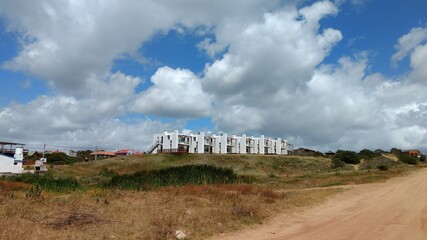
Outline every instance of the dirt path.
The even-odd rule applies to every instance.
[[[427,239],[427,169],[422,169],[407,176],[391,179],[386,182],[359,186],[347,191],[323,204],[293,215],[283,215],[275,218],[268,223],[257,228],[235,233],[231,235],[219,235],[217,239],[237,240],[246,239],[296,240],[349,239],[361,239],[365,240],[376,239]]]

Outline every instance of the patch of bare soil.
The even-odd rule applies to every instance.
[[[55,229],[59,229],[71,227],[81,227],[89,225],[102,223],[104,222],[108,222],[108,220],[101,219],[100,217],[95,214],[90,213],[74,212],[65,212],[61,214],[59,214],[60,216],[47,224]]]
[[[422,169],[407,176],[394,178],[382,183],[369,184],[356,186],[340,195],[329,200],[325,204],[290,215],[282,215],[273,219],[266,224],[259,227],[231,234],[221,234],[213,239],[226,239],[230,240],[245,239],[290,239],[294,240],[351,239],[361,239],[365,240],[376,239],[427,239],[427,192],[427,169]]]

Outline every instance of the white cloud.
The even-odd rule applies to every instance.
[[[0,110],[0,126],[2,138],[6,140],[30,143],[39,147],[46,143],[51,146],[63,146],[62,148],[82,148],[94,147],[98,141],[100,143],[97,145],[108,149],[129,148],[133,148],[145,150],[146,146],[150,145],[152,140],[152,134],[156,133],[164,129],[181,129],[183,126],[182,122],[176,121],[169,123],[164,123],[147,119],[140,119],[129,123],[114,119],[117,114],[114,107],[109,109],[96,107],[100,101],[95,101],[94,99],[78,100],[72,98],[62,97],[54,97],[42,96],[25,105],[21,104],[13,104],[6,108]]]
[[[407,34],[406,34],[399,38],[398,42],[395,46],[395,49],[398,51],[392,56],[392,60],[394,64],[401,60],[410,54],[414,49],[416,47],[421,43],[427,40],[427,28],[414,28]]]
[[[88,84],[88,79],[94,79],[109,73],[114,60],[124,55],[134,56],[143,43],[149,40],[155,35],[161,33],[166,33],[171,29],[181,26],[190,28],[202,25],[209,27],[214,25],[225,16],[238,16],[248,19],[255,18],[262,12],[262,8],[276,5],[276,0],[263,1],[261,0],[248,2],[244,1],[158,1],[148,0],[140,1],[130,0],[125,3],[112,0],[98,1],[72,1],[60,2],[53,0],[35,0],[30,2],[23,0],[5,0],[0,7],[0,15],[7,19],[9,31],[18,31],[21,37],[22,47],[18,55],[3,65],[8,69],[24,71],[29,74],[49,81],[50,86],[62,92],[82,96],[91,90]]]
[[[426,85],[427,85],[427,67],[426,69],[427,63],[427,44],[423,44],[425,45],[419,45],[415,47],[413,53],[410,58],[410,63],[413,70],[411,77],[412,80],[421,84]]]
[[[151,134],[162,130],[183,129],[185,123],[182,119],[166,123],[145,118],[131,123],[122,120],[130,112],[180,119],[210,117],[215,125],[216,130],[234,133],[253,133],[286,138],[297,146],[315,147],[321,150],[398,147],[403,148],[415,147],[426,148],[427,128],[424,120],[427,115],[426,86],[427,47],[425,43],[427,36],[425,28],[415,28],[399,39],[392,60],[396,63],[409,55],[411,71],[398,79],[390,79],[380,73],[369,74],[369,57],[364,53],[343,57],[334,64],[323,64],[324,60],[343,37],[339,30],[321,27],[320,20],[338,14],[338,7],[329,1],[319,1],[298,10],[293,2],[285,5],[279,1],[193,1],[189,0],[177,1],[71,1],[66,3],[50,0],[23,1],[15,0],[0,3],[0,14],[6,19],[9,31],[18,31],[22,42],[20,52],[4,66],[48,81],[54,90],[54,96],[40,96],[26,104],[12,104],[0,110],[0,134],[7,139],[28,140],[32,142],[79,146],[92,146],[99,141],[101,146],[111,148],[148,146],[151,141]],[[114,60],[124,56],[145,62],[145,57],[139,55],[138,49],[155,35],[163,35],[172,29],[178,29],[187,34],[210,34],[197,45],[213,58],[200,76],[187,69],[160,67],[151,78],[152,85],[141,92],[135,92],[142,79],[111,70]],[[351,1],[357,5],[366,1]]]
[[[158,69],[156,73],[152,76],[151,80],[153,84],[150,88],[140,94],[131,108],[133,111],[169,117],[177,117],[194,118],[207,116],[209,114],[211,106],[211,97],[202,90],[200,79],[189,70],[183,69],[172,69],[168,67],[163,67]]]
[[[334,44],[342,38],[341,33],[333,29],[326,29],[318,34],[319,23],[315,20],[328,14],[335,14],[337,10],[330,2],[324,1],[305,8],[299,11],[294,8],[286,8],[282,10],[270,13],[266,13],[261,21],[244,27],[225,40],[220,37],[218,41],[223,42],[229,41],[229,50],[222,58],[207,66],[203,83],[204,90],[218,96],[218,101],[226,100],[229,104],[243,102],[247,103],[252,101],[253,104],[260,106],[266,104],[265,95],[273,96],[278,90],[285,90],[289,92],[294,92],[303,87],[310,78],[314,69],[328,54]],[[301,14],[305,17],[301,20],[296,20]]]

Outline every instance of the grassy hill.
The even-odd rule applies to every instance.
[[[338,169],[331,169],[331,159],[318,157],[275,156],[253,155],[196,155],[154,155],[129,156],[86,162],[80,162],[69,165],[49,165],[49,175],[24,175],[11,179],[0,180],[0,202],[8,203],[0,205],[0,214],[4,219],[0,223],[0,227],[3,231],[2,239],[40,238],[47,239],[68,239],[70,235],[77,239],[176,239],[174,231],[181,230],[188,234],[188,239],[206,239],[219,233],[230,232],[255,224],[259,224],[278,214],[292,214],[302,208],[323,202],[328,198],[343,191],[341,188],[327,188],[332,186],[365,183],[379,181],[404,173],[409,169],[415,169],[420,166],[411,166],[396,162],[386,171],[381,171],[375,167],[392,160],[383,158],[366,160],[357,169],[350,165]],[[144,191],[129,190],[135,188],[117,187],[104,183],[114,183],[113,179],[118,176],[119,184],[136,179],[140,171],[150,171],[150,174],[138,178],[148,177],[147,182],[160,175],[166,175],[175,172],[172,177],[185,175],[181,169],[191,169],[196,165],[209,165],[206,170],[213,169],[215,176],[225,173],[218,170],[214,167],[232,169],[233,173],[226,175],[226,180],[234,174],[255,179],[250,184],[237,182],[208,184],[193,183],[185,185],[173,184],[150,188],[137,188]]]
[[[104,168],[116,171],[120,174],[130,174],[138,171],[159,169],[177,166],[206,164],[224,168],[231,168],[236,174],[258,177],[266,177],[271,175],[282,176],[286,176],[299,175],[307,173],[318,173],[331,171],[331,160],[327,158],[313,157],[283,156],[253,155],[235,155],[203,154],[201,155],[195,154],[175,155],[163,154],[157,154],[153,155],[137,155],[121,157],[117,157],[103,160],[77,163],[72,165],[55,166],[51,166],[50,170],[54,175],[65,176],[74,176],[85,177],[97,174]]]
[[[401,174],[407,170],[405,164],[398,164],[388,171],[378,171],[378,169],[365,167],[361,168],[348,165],[341,169],[331,169],[331,159],[320,157],[284,156],[274,155],[251,155],[187,154],[180,155],[158,154],[153,155],[138,155],[111,158],[103,160],[76,163],[72,165],[50,166],[49,170],[53,175],[63,177],[75,177],[84,185],[95,186],[106,182],[111,179],[108,175],[108,171],[113,171],[119,174],[132,174],[140,171],[155,170],[187,165],[210,165],[222,168],[231,168],[237,175],[251,177],[256,183],[269,185],[276,188],[283,188],[292,189],[299,188],[322,187],[352,184],[359,184],[385,180],[391,177]],[[374,162],[377,160],[369,160]]]

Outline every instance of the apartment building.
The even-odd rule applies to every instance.
[[[184,134],[177,131],[171,132],[164,131],[162,134],[154,134],[153,139],[153,144],[147,151],[147,153],[204,153],[227,154],[265,154],[288,155],[292,150],[293,146],[286,141],[279,138],[274,139],[268,138],[263,135],[259,137],[247,136],[245,133],[240,136],[234,135],[229,135],[225,133],[217,134],[204,133],[204,132]]]

